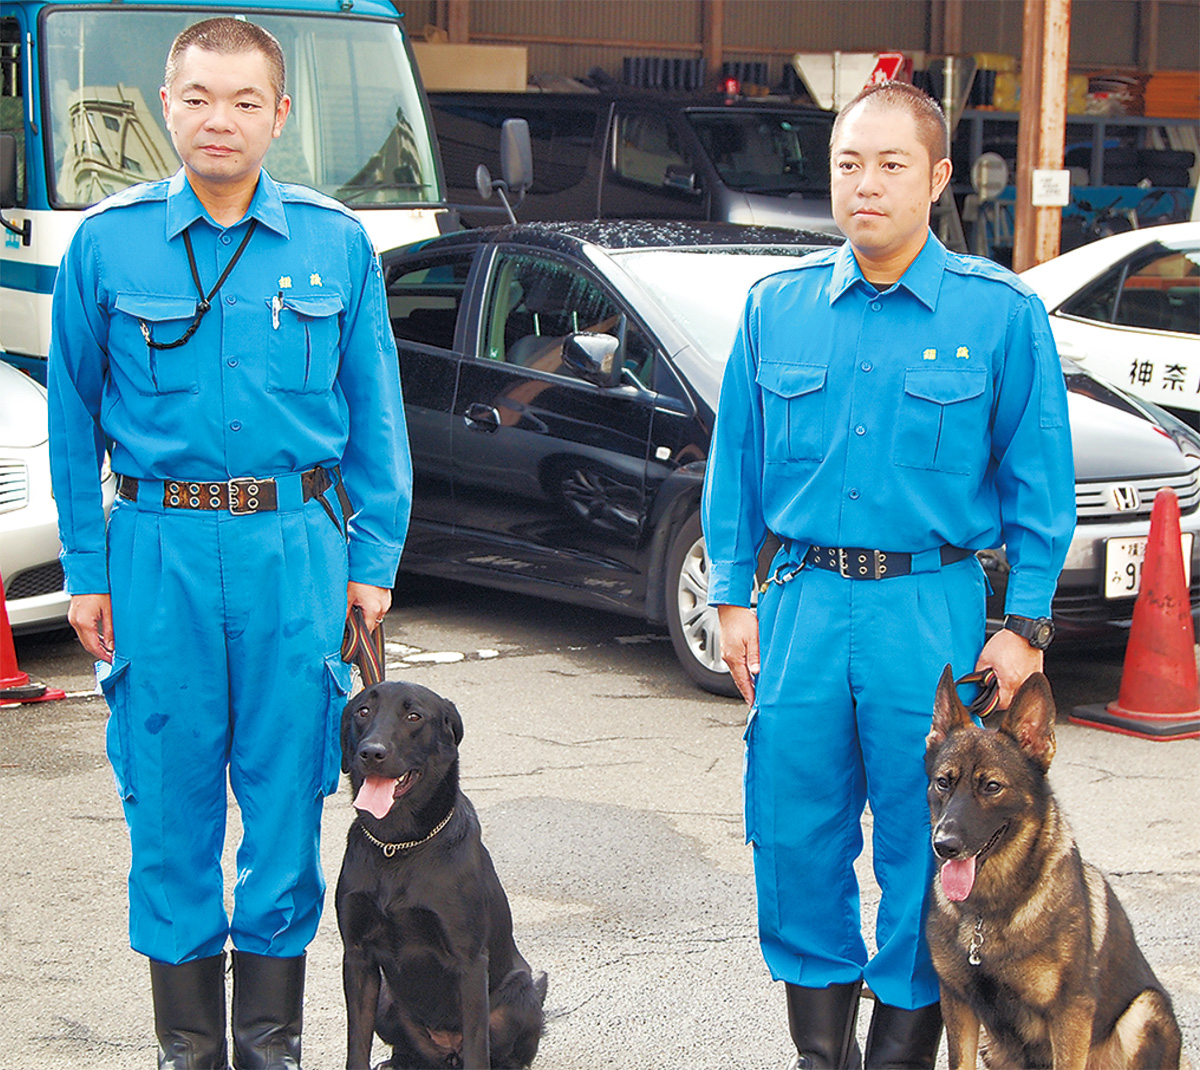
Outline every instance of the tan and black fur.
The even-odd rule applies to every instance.
[[[959,698],[948,666],[939,685],[926,757],[933,846],[940,867],[927,923],[928,941],[940,982],[950,1068],[974,1068],[981,1047],[986,1065],[999,1068],[1034,1067],[1147,1070],[1180,1066],[1181,1036],[1169,998],[1136,943],[1128,917],[1102,873],[1083,860],[1045,777],[1055,751],[1053,698],[1046,677],[1035,673],[1019,690],[996,731],[976,727]]]

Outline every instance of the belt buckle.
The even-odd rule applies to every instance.
[[[228,480],[227,489],[229,511],[233,515],[250,515],[257,512],[259,507],[259,495],[262,485],[267,481],[249,477],[241,477]],[[243,505],[243,491],[245,496]]]
[[[838,548],[838,569],[841,576],[851,579],[868,579],[879,580],[887,575],[887,553],[874,549],[856,548],[846,549]],[[852,566],[851,557],[855,558]]]
[[[853,578],[849,570],[849,555],[846,548],[837,548],[838,572],[844,578],[850,579]]]

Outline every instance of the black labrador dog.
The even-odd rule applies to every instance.
[[[344,947],[343,976],[348,1022],[347,1070],[367,1070],[374,1033],[393,1048],[389,1068],[525,1068],[535,1057],[544,1025],[545,973],[536,978],[514,943],[510,907],[482,839],[476,812],[459,787],[458,745],[463,735],[462,719],[454,704],[425,687],[386,681],[358,692],[344,708],[341,732],[344,771],[349,773],[359,813],[350,831],[336,893],[337,919]]]

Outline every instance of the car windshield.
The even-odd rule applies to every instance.
[[[798,257],[813,250],[797,246],[789,247],[636,250],[612,254],[620,263],[661,305],[674,322],[683,329],[701,351],[714,361],[723,363],[729,355],[749,289],[756,281],[770,274],[793,267]]]
[[[687,117],[724,183],[731,188],[746,193],[785,195],[791,193],[829,193],[830,183],[828,148],[832,118],[775,112],[688,112]]]
[[[398,27],[387,20],[340,16],[289,16],[255,16],[282,44],[292,109],[281,136],[272,146],[265,164],[274,179],[305,184],[356,206],[425,203],[440,200],[433,145],[411,63]],[[180,166],[164,124],[159,96],[167,53],[175,36],[189,24],[222,12],[197,9],[155,11],[124,5],[76,10],[54,9],[45,14],[43,35],[47,55],[46,108],[54,170],[55,200],[58,205],[88,205],[135,183],[167,177]]]

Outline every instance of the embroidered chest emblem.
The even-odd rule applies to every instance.
[[[937,350],[934,348],[926,348],[923,353],[923,359],[932,361],[937,359]]]
[[[958,347],[955,354],[957,358],[968,359],[970,355],[968,347],[964,345]]]
[[[280,289],[288,289],[293,286],[292,279],[289,275],[284,275],[279,278],[278,284]]]
[[[309,282],[311,286],[318,287],[322,287],[322,281],[321,277],[317,272],[309,275]]]

